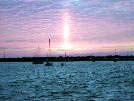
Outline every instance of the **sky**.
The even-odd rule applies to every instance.
[[[66,51],[68,55],[89,55],[100,54],[98,55],[107,54],[114,54],[115,50],[119,53],[124,53],[128,54],[134,50],[134,0],[0,0],[0,54],[1,58],[5,53],[7,57],[27,56],[44,56],[48,55],[48,43],[49,37],[51,40],[51,55],[61,55]]]

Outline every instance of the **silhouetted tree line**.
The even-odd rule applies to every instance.
[[[75,56],[61,57],[63,56],[55,57],[28,57],[14,58],[0,58],[0,62],[26,62],[41,61],[45,61],[43,62],[50,60],[48,61],[57,62],[67,61],[65,62],[74,61],[132,61],[134,60],[134,56],[121,56],[115,55],[117,56]]]

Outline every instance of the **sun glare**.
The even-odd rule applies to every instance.
[[[65,23],[64,26],[64,39],[67,40],[68,40],[69,36],[69,33],[70,31],[68,23]]]
[[[70,18],[68,17],[70,17],[68,13],[66,13],[65,15],[64,13],[63,19],[64,23],[63,21],[63,28],[64,42],[62,48],[65,50],[70,50],[71,48],[70,41],[69,43],[70,35],[70,27],[69,23],[70,19],[69,21]]]

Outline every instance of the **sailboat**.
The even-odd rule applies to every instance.
[[[53,64],[54,63],[50,62],[49,58],[51,51],[51,41],[49,37],[49,55],[46,62],[45,66],[53,66]]]
[[[66,52],[65,50],[64,61],[65,63],[66,61]],[[61,62],[61,66],[64,66],[66,64],[62,63]]]

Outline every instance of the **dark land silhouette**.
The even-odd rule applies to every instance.
[[[92,62],[99,61],[116,61],[114,62],[119,61],[134,61],[134,56],[120,56],[117,55],[113,56],[73,56],[61,57],[63,56],[55,57],[27,57],[13,58],[0,58],[0,62],[35,62],[33,61],[37,62],[35,61],[40,62],[47,62],[49,58],[49,61],[54,62],[60,62],[64,61],[68,62],[75,61],[94,61]]]

